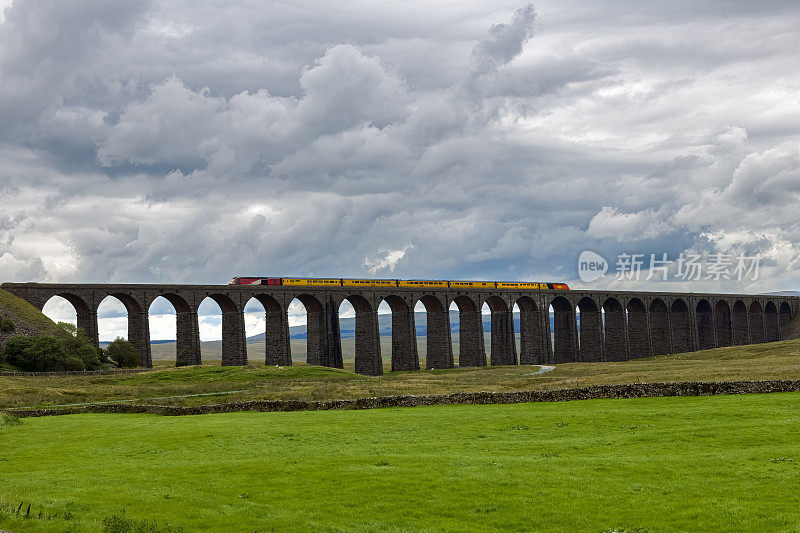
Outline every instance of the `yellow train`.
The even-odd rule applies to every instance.
[[[374,279],[320,278],[287,278],[265,277],[235,277],[228,283],[235,285],[273,285],[333,287],[337,286],[356,287],[401,287],[445,289],[468,289],[472,288],[487,289],[544,290],[550,289],[559,290],[569,290],[569,286],[565,283],[472,281],[424,280]]]

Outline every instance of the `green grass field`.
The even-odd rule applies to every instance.
[[[800,409],[800,393],[735,396],[582,401],[569,403],[430,407],[352,411],[273,413],[242,413],[180,417],[145,415],[78,415],[27,419],[0,427],[0,527],[14,531],[101,531],[113,516],[134,522],[152,520],[162,527],[153,531],[369,531],[800,531]],[[30,518],[23,518],[30,503]]]
[[[0,413],[0,531],[103,531],[114,532],[237,531],[792,531],[800,533],[800,392],[761,395],[580,401],[554,404],[474,405],[321,412],[243,413],[178,417],[147,415],[79,415],[17,419]],[[198,367],[174,368],[174,360],[158,361],[154,371],[124,375],[0,377],[0,409],[102,401],[183,405],[264,399],[345,399],[379,395],[530,390],[635,382],[764,379],[800,379],[800,340],[638,359],[630,362],[564,364],[543,375],[532,375],[537,366],[494,367],[391,373],[378,377],[354,375],[350,359],[342,370],[306,366],[266,367],[258,347],[251,345],[251,364],[245,367],[221,367],[218,360]]]
[[[218,361],[195,367],[174,368],[174,363],[160,362],[156,370],[135,375],[0,377],[0,408],[33,407],[99,401],[134,400],[138,403],[185,405],[266,399],[328,400],[399,394],[441,394],[457,392],[534,390],[609,384],[645,382],[774,379],[800,379],[800,339],[766,344],[725,348],[682,354],[653,357],[618,363],[579,363],[558,365],[554,371],[539,375],[530,375],[539,367],[525,366],[492,367],[410,372],[388,372],[382,377],[360,376],[352,372],[352,363],[347,363],[345,371],[296,364],[291,367],[267,367],[261,362],[254,362],[246,367],[220,367]],[[180,398],[172,396],[219,393]]]

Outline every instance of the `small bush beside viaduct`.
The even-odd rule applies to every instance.
[[[355,310],[356,373],[376,375],[383,373],[377,314],[378,305],[385,300],[392,312],[392,370],[419,370],[414,309],[419,301],[427,310],[427,368],[451,368],[454,364],[449,315],[450,304],[455,303],[459,311],[460,366],[535,364],[629,360],[637,357],[781,340],[783,327],[796,315],[800,298],[791,296],[640,292],[617,291],[465,289],[422,290],[415,288],[392,287],[386,288],[206,285],[71,284],[5,283],[2,288],[40,308],[53,296],[62,296],[76,308],[78,327],[84,329],[94,344],[98,345],[97,308],[102,299],[112,295],[124,304],[128,314],[128,338],[136,349],[144,366],[152,366],[148,314],[149,305],[158,297],[165,297],[175,308],[177,325],[177,350],[184,364],[201,364],[197,309],[205,297],[217,301],[222,311],[222,364],[245,365],[248,359],[243,313],[245,305],[254,298],[264,306],[266,317],[266,365],[291,365],[288,317],[288,304],[296,298],[307,308],[307,363],[338,368],[343,366],[338,313],[340,304],[347,299]],[[491,311],[491,346],[484,346],[481,309],[486,303]],[[513,310],[516,304],[520,311],[520,350],[517,354]],[[551,334],[549,308],[554,311],[554,326]]]

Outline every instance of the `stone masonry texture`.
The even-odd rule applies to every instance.
[[[292,365],[287,310],[293,299],[301,300],[307,311],[307,364],[343,368],[338,310],[342,302],[348,300],[356,310],[355,355],[357,373],[379,376],[383,372],[377,310],[382,301],[389,303],[392,314],[391,370],[419,370],[414,308],[421,301],[427,312],[427,368],[451,368],[455,366],[449,317],[451,304],[459,309],[460,366],[476,366],[491,365],[544,364],[573,362],[620,361],[657,354],[682,352],[728,345],[781,340],[783,327],[796,315],[800,298],[789,296],[569,290],[542,290],[530,291],[483,289],[470,290],[399,288],[202,285],[5,283],[1,287],[41,309],[50,298],[61,295],[75,307],[78,325],[98,344],[97,307],[108,295],[120,300],[128,311],[128,337],[139,352],[142,366],[152,367],[148,311],[153,301],[161,295],[176,308],[176,350],[185,355],[188,364],[202,364],[197,311],[203,299],[212,298],[222,309],[222,356],[224,365],[245,365],[248,361],[243,309],[253,297],[264,306],[266,321],[265,365]],[[486,302],[491,310],[491,344],[484,347],[481,307]],[[519,308],[520,331],[515,331],[513,307]],[[548,310],[552,309],[554,326],[551,331]],[[519,355],[514,339],[520,334]]]

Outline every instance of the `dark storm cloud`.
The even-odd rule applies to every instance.
[[[754,290],[787,288],[797,281],[800,124],[797,11],[794,3],[640,4],[627,2],[460,3],[456,6],[359,3],[252,4],[236,2],[70,2],[17,0],[6,10],[0,33],[0,277],[7,280],[224,282],[237,273],[514,279],[553,278],[575,281],[577,255],[589,248],[611,259],[620,252],[757,251],[770,260]],[[691,288],[726,288],[709,282]]]

